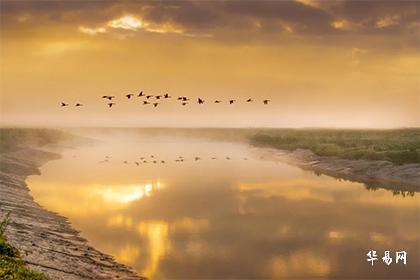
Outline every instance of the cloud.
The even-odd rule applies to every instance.
[[[116,1],[82,2],[76,1],[40,2],[36,4],[29,2],[15,2],[9,1],[2,3],[2,29],[15,24],[19,15],[26,15],[31,18],[31,28],[41,25],[67,25],[80,26],[79,31],[90,36],[111,32],[125,34],[129,32],[139,32],[182,35],[187,36],[212,36],[214,40],[227,41],[263,41],[270,42],[304,37],[308,40],[317,40],[321,38],[335,40],[333,36],[345,34],[352,40],[357,36],[386,37],[395,41],[397,35],[399,41],[411,46],[417,45],[415,29],[419,26],[419,16],[418,1],[381,1],[381,6],[371,1],[353,1],[349,0],[333,1],[307,0],[285,1],[176,1],[157,1]]]
[[[383,17],[377,20],[376,22],[376,26],[379,28],[383,28],[398,24],[399,22],[400,17],[399,15],[395,15],[393,16],[389,16]]]
[[[127,15],[117,19],[108,22],[108,26],[112,28],[128,30],[135,31],[141,28],[145,28],[145,24],[140,20],[132,16]]]
[[[119,30],[135,32],[140,31],[155,33],[165,34],[170,33],[193,37],[200,36],[204,36],[208,37],[212,35],[208,34],[196,34],[187,32],[181,27],[170,22],[162,22],[158,23],[144,20],[142,18],[130,15],[125,15],[118,18],[109,21],[100,27],[94,28],[83,26],[79,26],[79,31],[85,34],[90,35],[96,35],[100,33],[108,33],[111,29],[117,31]]]
[[[79,26],[79,31],[86,34],[90,35],[94,35],[104,33],[106,33],[106,28],[102,27],[95,28],[91,28],[84,26]]]
[[[341,20],[336,20],[331,23],[332,26],[336,29],[345,30],[349,30],[351,29],[351,25],[350,22],[344,19],[339,19]]]

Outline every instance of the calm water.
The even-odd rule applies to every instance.
[[[119,261],[131,266],[142,275],[153,279],[182,278],[257,278],[374,277],[417,278],[419,271],[419,194],[412,197],[395,196],[387,190],[367,191],[363,184],[339,181],[326,176],[319,176],[292,166],[262,159],[255,149],[242,144],[180,138],[138,138],[112,138],[94,146],[65,151],[62,159],[50,162],[43,166],[41,176],[30,176],[28,183],[35,200],[47,208],[68,217],[72,223],[93,246],[113,256]],[[391,250],[393,259],[396,251],[405,250],[409,253],[407,266],[393,263],[388,267],[380,260],[372,267],[366,260],[366,253],[371,249],[376,250],[381,258],[385,250]],[[176,162],[180,155],[184,158],[184,162]],[[101,162],[109,155],[109,162]],[[144,156],[148,163],[141,163]],[[152,154],[158,163],[153,163]],[[138,167],[133,161],[141,162]]]

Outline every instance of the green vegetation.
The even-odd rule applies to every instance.
[[[8,243],[5,235],[5,231],[9,220],[9,215],[0,223],[0,279],[11,280],[23,280],[27,279],[34,280],[48,280],[48,278],[42,274],[37,272],[34,272],[25,267],[25,263],[20,256],[18,250]]]
[[[311,129],[275,129],[262,131],[251,137],[251,144],[258,146],[262,146],[276,148],[285,150],[308,149],[320,156],[335,156],[340,158],[351,159],[384,160],[389,161],[395,164],[420,163],[420,129],[413,128],[411,129],[377,130]]]

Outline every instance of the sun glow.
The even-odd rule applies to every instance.
[[[107,187],[102,189],[98,189],[97,192],[105,201],[116,203],[125,204],[138,200],[144,197],[148,197],[152,195],[153,191],[161,187],[160,181],[154,185],[150,184],[138,185],[119,187]]]
[[[135,31],[136,30],[143,27],[144,24],[143,23],[141,20],[136,18],[132,16],[127,15],[115,20],[110,21],[107,25],[113,28],[118,28],[122,29]]]

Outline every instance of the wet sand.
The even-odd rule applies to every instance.
[[[25,148],[21,150],[0,154],[0,217],[4,217],[6,213],[10,213],[10,222],[5,233],[9,242],[19,250],[24,260],[31,269],[44,273],[52,279],[145,279],[140,277],[128,267],[118,263],[110,256],[100,252],[88,244],[70,224],[66,218],[43,208],[34,201],[25,182],[27,176],[39,173],[39,167],[48,161],[61,158],[58,154],[31,148]]]

